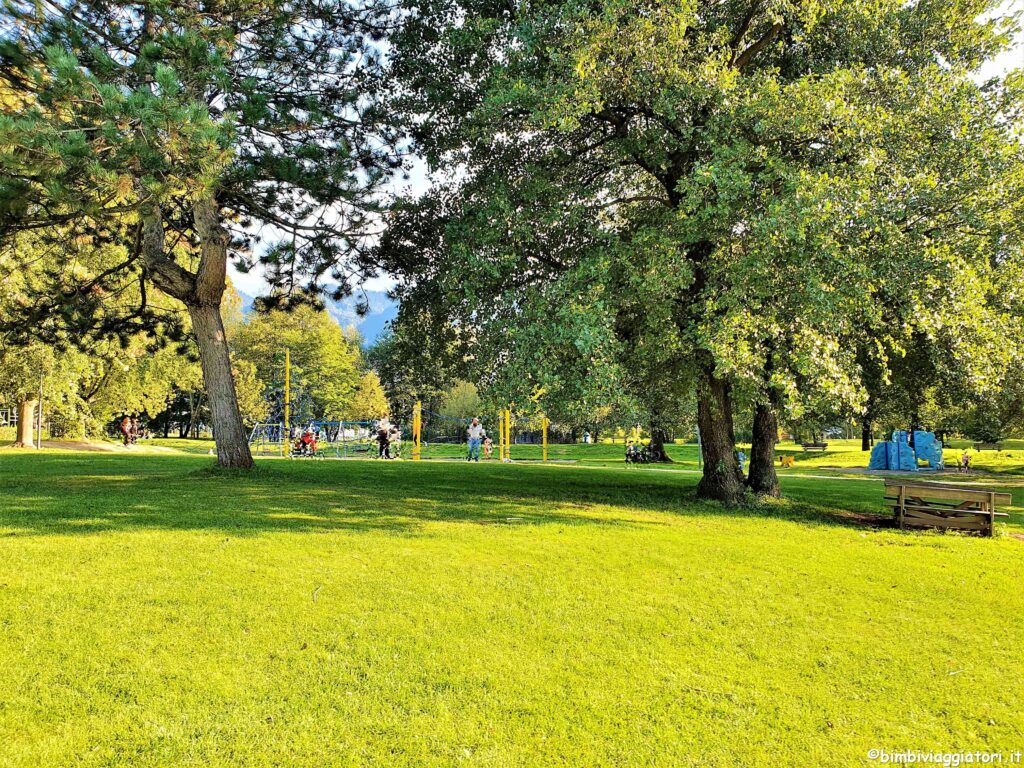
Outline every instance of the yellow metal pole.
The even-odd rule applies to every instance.
[[[287,455],[290,445],[290,350],[286,348],[285,367],[284,409],[283,415],[284,419],[282,454]]]
[[[417,401],[414,406],[413,419],[413,432],[414,444],[412,457],[414,461],[419,461],[421,458],[421,401]]]
[[[506,411],[506,459],[511,461],[511,432],[512,412],[509,407]]]
[[[542,419],[542,460],[547,463],[548,457],[548,420],[545,415]]]
[[[500,419],[500,427],[501,453],[500,457],[502,461],[507,460],[509,452],[508,439],[508,425],[507,412],[502,409]]]

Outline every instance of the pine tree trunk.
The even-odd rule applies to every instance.
[[[188,307],[199,352],[210,409],[219,466],[247,468],[254,465],[238,406],[228,346],[219,307],[215,305],[199,304]]]
[[[166,293],[184,303],[191,317],[209,402],[219,465],[228,467],[247,468],[254,466],[238,405],[227,342],[220,311],[220,306],[226,284],[226,270],[230,235],[221,222],[218,203],[213,196],[204,196],[193,201],[193,220],[199,237],[200,257],[196,272],[192,273],[183,268],[165,250],[165,234],[162,212],[157,205],[143,214],[142,253],[146,267],[155,284]]]
[[[704,465],[702,478],[698,485],[697,494],[699,498],[730,502],[738,501],[743,492],[743,478],[736,455],[730,384],[705,369],[702,373],[698,394],[698,425],[700,430]]]
[[[778,438],[778,426],[777,413],[773,404],[768,402],[760,402],[755,407],[753,425],[753,431],[749,473],[746,483],[751,490],[759,495],[776,497],[780,496],[779,481],[774,462],[775,458],[775,448]]]
[[[15,447],[28,448],[36,447],[34,436],[34,432],[36,420],[36,412],[38,401],[33,399],[26,399],[18,403],[18,420]]]

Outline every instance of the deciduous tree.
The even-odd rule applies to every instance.
[[[705,459],[700,496],[734,501],[743,491],[732,420],[738,386],[757,404],[754,491],[777,493],[772,463],[778,414],[817,384],[853,407],[863,395],[855,362],[856,342],[883,333],[883,307],[905,289],[913,297],[896,316],[928,313],[944,285],[986,307],[992,270],[981,262],[1008,253],[997,241],[1011,230],[982,212],[1013,200],[1011,179],[1019,166],[1020,77],[978,86],[971,71],[1006,45],[1014,24],[994,13],[996,2],[953,3],[740,1],[711,4],[645,2],[546,3],[518,6],[451,0],[420,3],[396,43],[395,72],[403,84],[422,149],[434,169],[456,168],[431,196],[399,208],[383,250],[411,296],[420,291],[445,298],[443,312],[522,388],[525,374],[558,360],[550,376],[596,392],[595,382],[615,381],[631,398],[693,385]],[[631,392],[626,365],[638,355],[669,375]],[[987,239],[998,245],[983,250],[977,268],[957,272],[956,248]],[[608,378],[574,376],[573,352]],[[990,204],[981,205],[984,175],[997,179]],[[975,226],[973,238],[946,237],[944,228]]]

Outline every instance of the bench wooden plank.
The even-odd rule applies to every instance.
[[[933,508],[937,511],[941,510],[946,513],[954,513],[961,512],[971,514],[988,514],[987,510],[982,509],[976,502],[965,502],[961,504],[950,503],[932,500],[925,502],[918,505]],[[898,497],[892,496],[887,496],[883,498],[895,510],[898,505]],[[1009,513],[996,511],[996,517],[1009,517]],[[911,505],[912,499],[908,496],[907,503],[908,508]]]
[[[946,507],[950,509],[979,509],[981,502],[974,500],[961,501],[957,500],[946,501],[935,499],[928,499],[927,504],[932,506],[941,507]],[[883,499],[894,503],[898,501],[898,496],[892,495],[885,495]],[[916,499],[921,499],[917,496],[913,497],[908,495],[907,498],[908,503]]]
[[[903,519],[904,527],[911,526],[928,526],[940,529],[979,530],[991,533],[992,521],[987,518],[938,518],[907,513]]]
[[[994,534],[994,525],[997,517],[1009,517],[1007,513],[997,511],[997,504],[1012,504],[1012,496],[1006,493],[953,486],[942,483],[926,482],[906,482],[893,479],[885,482],[885,499],[893,502],[894,516],[900,529],[922,527],[971,531],[977,531],[990,536]]]
[[[962,521],[947,521],[941,522],[907,516],[904,520],[904,527],[923,528],[934,528],[944,530],[952,530],[975,531],[986,533],[991,533],[989,521],[982,520]]]
[[[974,520],[989,521],[990,517],[989,512],[976,512],[967,514],[953,515],[954,516],[943,514],[937,510],[933,510],[926,507],[905,507],[904,512],[905,518],[911,516],[952,522],[959,521],[969,521]]]
[[[924,515],[948,520],[971,519],[988,519],[991,515],[986,511],[962,511],[955,514],[948,514],[946,510],[942,510],[925,506],[908,505],[904,507],[904,514],[913,514]]]
[[[947,485],[939,483],[900,482],[887,480],[885,486],[887,495],[899,494],[901,487],[907,496],[920,496],[926,498],[944,499],[958,501],[975,500],[987,503],[992,495],[997,503],[1008,505],[1012,503],[1012,495],[1008,493],[974,489]]]

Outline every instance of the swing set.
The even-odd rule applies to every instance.
[[[314,419],[304,425],[303,431],[309,430],[317,441],[316,458],[324,458],[332,454],[334,458],[364,458],[376,455],[377,444],[376,435],[377,422]],[[472,419],[448,416],[424,409],[420,400],[413,407],[411,430],[411,459],[417,461],[432,458],[455,458],[451,456],[425,456],[431,445],[460,445],[466,443],[466,430]],[[290,350],[285,348],[282,420],[255,424],[249,436],[249,443],[256,454],[288,456],[292,454],[292,438],[293,428],[292,419]],[[514,421],[512,407],[506,407],[498,413],[497,459],[502,462],[512,462],[513,429]],[[548,440],[549,422],[546,416],[540,416],[541,453],[543,462],[548,462]],[[390,444],[392,456],[401,455],[401,439]],[[424,430],[425,423],[433,429]]]
[[[417,461],[424,459],[424,450],[432,445],[443,444],[463,444],[466,430],[473,419],[447,416],[424,409],[420,400],[414,404],[412,419],[412,460]],[[511,407],[500,410],[498,417],[497,459],[502,462],[512,462],[511,448],[514,443],[513,436],[513,413]],[[548,462],[548,440],[549,422],[546,416],[541,416],[541,430],[542,462]],[[428,424],[435,425],[433,434],[428,433],[428,439],[424,439],[424,415]],[[439,430],[438,425],[451,425],[447,434],[442,426]],[[455,435],[450,431],[452,426],[456,428]]]

